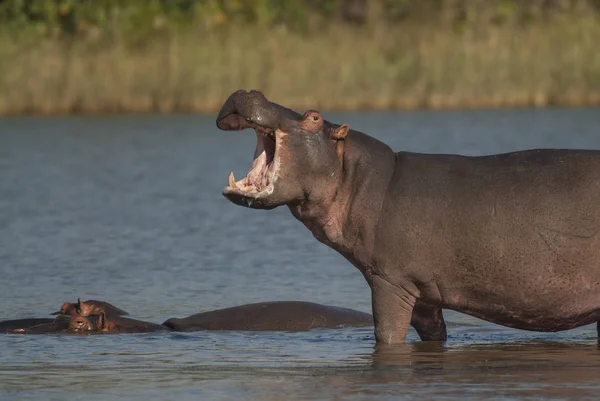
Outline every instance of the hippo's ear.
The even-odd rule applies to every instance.
[[[331,130],[330,133],[330,138],[334,140],[343,140],[346,136],[349,130],[349,128],[348,124],[344,124],[339,127]]]
[[[98,321],[98,328],[99,330],[103,330],[106,328],[107,324],[107,320],[106,313],[103,311],[102,311],[99,316]]]

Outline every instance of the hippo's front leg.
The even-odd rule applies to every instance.
[[[422,341],[446,341],[447,339],[446,325],[443,316],[441,308],[424,305],[418,301],[417,302],[413,310],[411,324],[417,332]]]
[[[413,310],[418,297],[418,290],[413,284],[399,285],[393,284],[378,275],[374,275],[371,280],[372,300],[372,304],[376,342],[386,344],[397,344],[404,343],[407,332],[411,323]]]

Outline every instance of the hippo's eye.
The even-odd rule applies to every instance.
[[[317,122],[319,120],[319,116],[317,115],[313,115],[313,121]]]

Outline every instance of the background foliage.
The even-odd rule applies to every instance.
[[[560,104],[596,104],[600,102],[600,0],[203,0],[0,0],[0,113],[30,113],[144,111],[214,111],[229,93],[239,88],[259,88],[295,107],[316,106],[332,108],[445,107],[489,107]]]

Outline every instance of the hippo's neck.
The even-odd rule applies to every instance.
[[[380,214],[394,170],[395,162],[395,154],[387,145],[363,133],[351,131],[345,141],[342,175],[336,191],[327,199],[314,200],[311,197],[300,205],[290,206],[291,213],[304,224],[318,240],[336,250],[352,263],[369,279],[372,267],[372,256],[376,229],[381,218]]]

